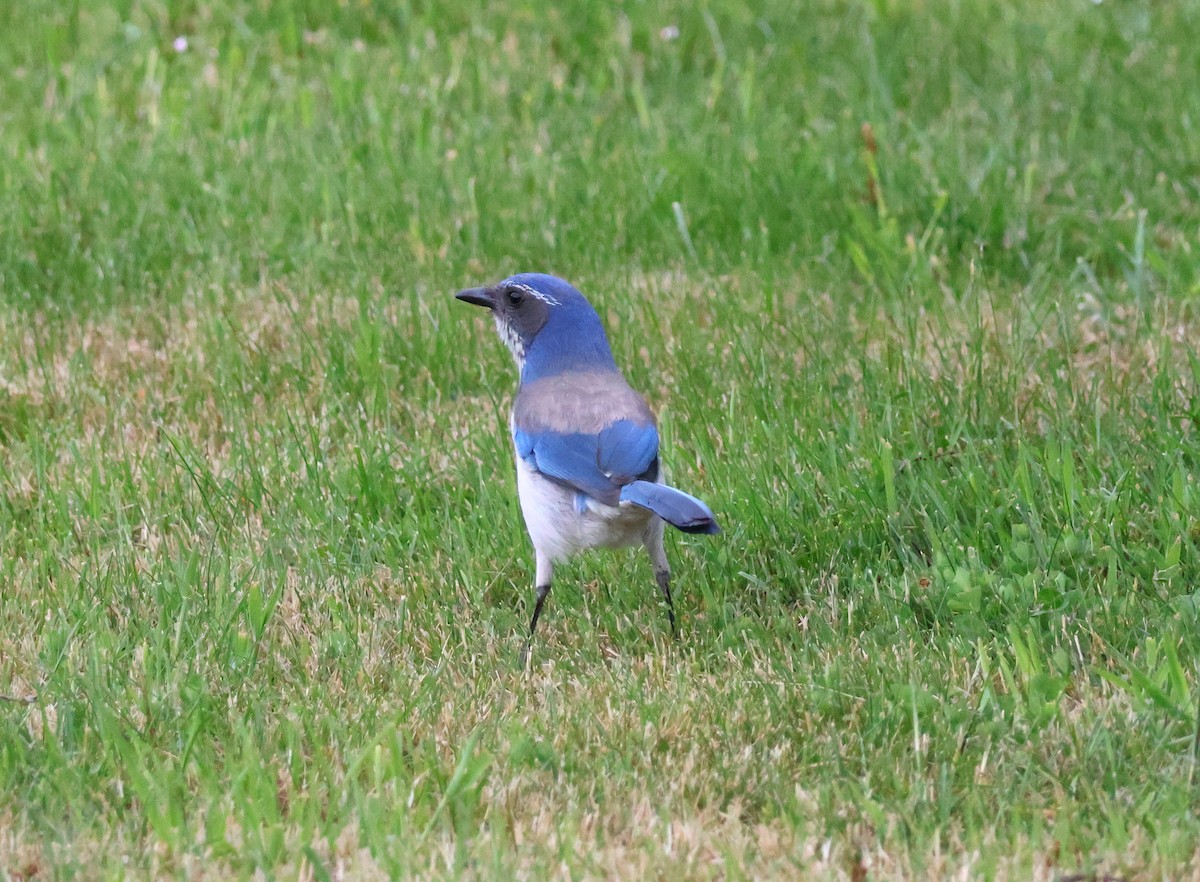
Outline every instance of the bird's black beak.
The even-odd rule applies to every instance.
[[[475,305],[485,307],[490,309],[495,306],[495,300],[489,288],[480,287],[463,290],[456,294],[456,299]]]

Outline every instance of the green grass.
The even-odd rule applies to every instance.
[[[1142,880],[1200,878],[1200,483],[1200,9],[1185,2],[876,2],[534,3],[102,2],[0,3],[0,694],[0,879],[392,878],[1055,879],[1078,873]],[[540,628],[531,672],[517,666],[532,597],[532,560],[516,504],[506,423],[514,371],[488,323],[450,294],[522,270],[550,270],[575,282],[596,302],[629,377],[659,411],[672,482],[710,502],[726,530],[720,537],[671,537],[682,638],[672,645],[648,566],[634,554],[592,555],[562,569]]]

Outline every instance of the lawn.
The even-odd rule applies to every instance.
[[[1200,7],[1189,2],[922,0],[520,2],[29,0],[0,9],[0,879],[379,879],[1200,880]],[[671,482],[709,502],[725,529],[720,536],[669,536],[681,636],[673,642],[649,566],[638,553],[594,553],[559,569],[527,670],[518,664],[533,600],[533,561],[516,502],[507,421],[516,372],[485,316],[451,295],[525,269],[567,277],[595,302],[625,373],[658,412]]]

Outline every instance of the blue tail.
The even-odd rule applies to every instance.
[[[620,499],[649,510],[682,531],[689,533],[714,534],[721,532],[713,513],[702,501],[671,487],[651,482],[638,480],[622,487]]]

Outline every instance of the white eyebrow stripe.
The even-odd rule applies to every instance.
[[[532,296],[551,306],[557,306],[561,305],[557,299],[547,294],[522,283],[517,283],[507,279],[501,286],[519,290],[530,296]]]

